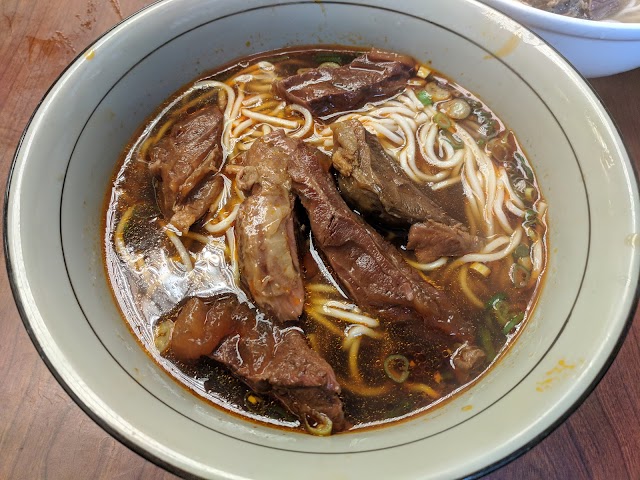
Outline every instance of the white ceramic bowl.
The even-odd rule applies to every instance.
[[[503,12],[535,32],[556,48],[585,76],[591,78],[611,75],[640,67],[640,23],[619,23],[578,19],[543,11],[514,0],[480,0]]]
[[[65,389],[92,418],[124,443],[154,461],[177,472],[216,478],[290,478],[323,479],[456,477],[487,471],[524,451],[562,421],[592,389],[611,362],[629,324],[638,277],[638,193],[631,165],[615,127],[589,86],[559,55],[526,29],[484,5],[470,0],[407,0],[395,7],[385,1],[295,1],[169,0],[152,5],[111,30],[75,60],[46,95],[26,129],[14,161],[5,212],[5,244],[12,287],[26,327],[46,363]],[[549,205],[551,255],[546,283],[533,318],[509,354],[478,384],[445,405],[411,421],[381,429],[322,438],[276,430],[235,418],[189,394],[153,363],[129,332],[113,301],[105,278],[101,249],[101,207],[117,158],[136,128],[167,96],[202,72],[241,55],[288,45],[320,42],[377,46],[401,51],[428,61],[483,98],[517,134],[533,163]],[[514,45],[508,55],[501,54],[504,45]]]

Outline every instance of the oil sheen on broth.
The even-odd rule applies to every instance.
[[[123,153],[107,196],[105,210],[105,264],[114,295],[130,328],[152,358],[175,379],[202,398],[233,413],[283,428],[304,429],[318,436],[388,423],[424,412],[476,381],[504,352],[522,330],[535,305],[546,265],[546,207],[532,169],[515,137],[480,99],[427,65],[390,54],[324,46],[286,49],[245,58],[202,77],[175,94],[146,121]],[[242,253],[282,247],[281,235],[248,215],[248,202],[255,197],[256,211],[268,216],[290,200],[294,247],[283,274],[300,276],[302,301],[298,320],[285,303],[262,303],[247,278],[253,265],[243,261]],[[406,294],[374,291],[378,274],[363,278],[368,257],[390,267]],[[252,190],[246,179],[266,165],[293,186],[283,192],[268,182]],[[281,376],[259,362],[288,368],[302,361],[314,379]],[[296,162],[318,161],[320,177],[330,168],[330,181],[315,185]],[[248,348],[265,335],[276,340],[237,361],[223,350]],[[337,184],[352,212],[327,192],[325,205],[313,203]],[[347,230],[342,244],[335,239],[342,233],[323,228],[323,214]],[[350,87],[367,98],[345,97],[331,90]],[[283,194],[285,203],[259,210],[261,203]],[[303,93],[310,78],[327,91]],[[238,232],[239,214],[251,228]],[[267,269],[287,256],[264,260]],[[292,360],[288,345],[304,352]],[[366,55],[363,65],[367,74],[353,73]],[[354,155],[360,159],[360,166],[347,163]],[[318,72],[335,85],[323,85]],[[423,209],[416,213],[411,205],[422,202]]]

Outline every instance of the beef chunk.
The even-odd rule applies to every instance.
[[[554,13],[580,18],[596,20],[600,20],[610,16],[621,10],[626,3],[622,0],[525,0],[526,3],[534,7],[539,8]]]
[[[338,179],[341,192],[349,202],[362,213],[374,216],[393,226],[407,226],[426,219],[432,219],[447,226],[460,224],[448,215],[442,208],[430,199],[425,191],[407,176],[398,163],[384,151],[376,136],[367,131],[358,120],[353,119],[331,125],[334,135],[334,148],[332,160],[334,166],[339,173]]]
[[[325,256],[336,275],[358,305],[374,311],[382,318],[394,321],[421,321],[426,327],[436,329],[463,341],[473,338],[471,325],[464,321],[445,293],[421,278],[417,272],[406,263],[400,253],[348,207],[338,192],[330,173],[322,167],[324,154],[300,142],[289,164],[293,190],[299,197],[308,214],[315,243]]]
[[[291,184],[286,168],[288,158],[297,145],[295,141],[285,136],[283,130],[278,130],[256,141],[241,159],[242,169],[237,177],[238,184],[248,195],[239,210],[236,226],[241,276],[256,303],[280,321],[296,320],[302,313],[304,301],[304,288],[302,282],[294,230],[293,209],[294,199],[290,190]]]
[[[352,206],[362,213],[376,218],[391,226],[404,226],[413,225],[410,230],[407,248],[415,251],[419,261],[424,262],[432,261],[442,256],[457,256],[475,251],[482,243],[477,237],[472,236],[462,224],[448,215],[441,207],[429,198],[427,190],[418,185],[409,178],[394,159],[385,152],[376,136],[367,131],[358,120],[349,120],[331,125],[334,135],[334,147],[332,162],[338,173],[338,183],[342,194]]]
[[[336,68],[317,68],[299,75],[291,76],[277,82],[274,87],[277,94],[288,101],[308,108],[314,116],[320,117],[357,109],[365,105],[365,103],[384,99],[394,95],[404,89],[406,82],[415,71],[416,61],[410,57],[377,50],[373,50],[356,58],[350,64]]]
[[[176,321],[171,342],[171,349],[178,359],[189,360],[206,355],[226,366],[232,373],[257,393],[271,395],[279,400],[290,411],[302,420],[321,421],[325,416],[332,421],[334,433],[347,427],[339,394],[341,390],[331,366],[309,347],[302,332],[295,328],[280,329],[268,318],[255,312],[246,304],[239,302],[235,296],[218,296],[209,305],[199,299],[191,299],[185,304]]]
[[[224,187],[223,178],[216,175],[212,175],[205,181],[184,201],[173,206],[174,213],[170,218],[170,223],[183,233],[187,231],[193,223],[194,223],[204,215],[221,193]]]
[[[188,300],[182,308],[175,322],[174,328],[171,339],[171,350],[179,360],[186,362],[194,361],[203,356],[209,355],[233,329],[230,304],[223,302],[217,302],[207,306],[200,298],[193,298]]]
[[[159,179],[158,189],[158,203],[163,214],[178,230],[185,231],[206,212],[221,190],[223,183],[215,179],[215,175],[219,169],[222,161],[222,152],[220,141],[223,123],[223,115],[217,106],[203,108],[193,113],[174,125],[169,133],[150,149],[149,171]]]
[[[471,346],[465,344],[456,351],[454,353],[451,360],[453,367],[463,375],[468,376],[473,373],[477,373],[486,363],[486,354],[483,350],[476,346]]]
[[[481,240],[474,236],[470,235],[466,229],[460,225],[456,226],[449,226],[430,220],[426,220],[425,222],[417,223],[410,227],[407,248],[409,250],[414,250],[418,261],[425,263],[432,262],[443,256],[461,256],[478,250],[482,244]]]

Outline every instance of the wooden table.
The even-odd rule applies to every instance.
[[[0,479],[47,478],[55,479],[84,478],[176,478],[131,451],[109,436],[79,409],[56,382],[41,360],[26,333],[14,304],[6,276],[0,275]],[[152,2],[148,0],[101,1],[95,0],[56,0],[55,7],[48,0],[0,0],[0,177],[4,186],[16,145],[29,116],[49,86],[76,54],[117,21]],[[544,441],[520,458],[489,476],[493,479],[639,479],[640,474],[640,325],[637,316],[617,359],[596,390],[573,415]],[[631,72],[593,81],[592,84],[601,96],[621,130],[636,166],[640,161],[640,137],[637,132],[640,119],[640,69]]]

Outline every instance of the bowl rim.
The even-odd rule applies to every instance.
[[[3,249],[5,257],[5,266],[13,298],[23,324],[38,354],[58,383],[74,402],[100,427],[123,445],[147,460],[164,469],[185,478],[200,478],[192,473],[162,459],[143,446],[120,432],[91,408],[92,407],[77,395],[69,383],[65,381],[45,352],[43,344],[31,325],[16,273],[10,247],[11,236],[9,225],[11,187],[20,154],[29,129],[48,95],[59,86],[59,82],[75,64],[89,52],[97,43],[127,22],[160,4],[169,2],[173,0],[156,0],[121,20],[97,37],[74,57],[64,68],[47,89],[38,102],[26,123],[14,152],[6,181],[2,216],[3,228]],[[592,381],[583,392],[558,418],[542,431],[510,454],[497,461],[469,474],[466,478],[480,478],[508,464],[533,448],[553,432],[573,414],[591,394],[606,374],[616,358],[627,336],[640,305],[640,278],[635,286],[632,303],[619,335],[610,353]],[[615,133],[617,133],[623,151],[628,152],[625,140],[617,124],[599,95],[585,77],[570,64],[563,55],[518,20],[511,19],[520,27],[534,36],[554,51],[584,83],[610,121]],[[505,12],[498,11],[492,3],[509,4],[516,4],[528,11],[532,9],[553,18],[563,16],[538,10],[513,0],[466,0],[475,3],[479,3],[501,15],[508,16]],[[633,177],[632,184],[638,190],[640,169],[629,157]],[[591,24],[599,22],[563,17],[567,20]],[[612,24],[615,25],[635,25],[640,33],[640,23],[636,24]]]
[[[585,37],[600,40],[640,40],[640,22],[613,22],[581,19],[548,12],[523,3],[518,0],[482,0],[486,5],[499,10],[506,15],[511,16],[519,23],[525,22],[529,25],[543,30],[552,31],[575,37]]]

